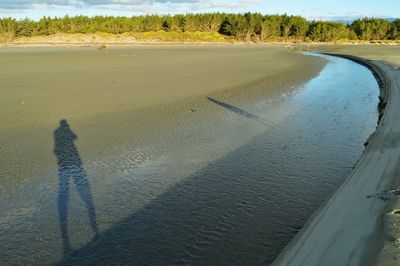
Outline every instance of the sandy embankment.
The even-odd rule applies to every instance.
[[[399,263],[399,240],[388,227],[396,228],[393,224],[398,223],[400,214],[394,208],[394,203],[399,193],[397,188],[400,169],[400,121],[398,117],[400,110],[400,72],[394,67],[379,61],[373,61],[350,56],[350,60],[355,60],[371,69],[380,83],[382,100],[380,106],[385,107],[384,114],[375,133],[368,139],[368,145],[354,170],[341,187],[326,204],[309,221],[295,238],[285,249],[273,264],[278,265],[365,265],[378,262],[380,264],[394,264]],[[381,255],[379,254],[385,241],[385,247]]]

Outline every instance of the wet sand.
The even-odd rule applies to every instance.
[[[236,104],[218,97],[204,96],[204,107],[195,111],[185,110],[168,130],[162,130],[161,125],[155,125],[160,138],[141,148],[136,140],[142,129],[131,120],[118,124],[113,123],[121,117],[102,118],[106,125],[113,124],[108,140],[113,143],[112,148],[89,157],[80,143],[91,143],[94,150],[104,150],[95,136],[104,134],[100,130],[89,136],[72,121],[57,122],[48,134],[49,139],[54,139],[54,152],[48,151],[58,161],[43,170],[43,176],[31,176],[23,181],[22,189],[7,193],[2,201],[7,209],[2,212],[2,238],[6,244],[0,254],[10,264],[34,263],[49,264],[59,261],[66,264],[92,264],[96,261],[106,263],[136,262],[140,264],[194,264],[226,264],[228,260],[234,264],[269,264],[302,226],[315,209],[342,183],[363,151],[363,143],[374,130],[377,117],[376,107],[379,89],[371,73],[357,64],[343,59],[324,57],[327,63],[318,76],[289,93],[259,98],[255,103]],[[77,161],[76,167],[70,167],[70,161]],[[208,113],[205,120],[201,119],[202,113]],[[61,250],[72,250],[72,256]],[[100,238],[92,239],[100,231]]]
[[[368,145],[354,170],[346,181],[327,203],[316,212],[306,225],[275,261],[274,265],[367,265],[371,264],[388,265],[398,265],[399,259],[399,203],[398,198],[399,194],[400,136],[400,121],[398,117],[400,110],[400,73],[397,69],[399,52],[397,48],[387,47],[331,47],[325,47],[317,50],[333,53],[357,55],[373,59],[369,60],[351,57],[351,59],[359,62],[369,67],[375,74],[380,84],[382,100],[380,107],[384,107],[384,114],[375,133],[368,139]]]
[[[11,199],[2,197],[25,187],[29,195],[29,188],[42,179],[29,179],[33,176],[44,176],[43,169],[54,168],[57,163],[52,152],[53,144],[52,132],[62,118],[68,119],[79,136],[80,153],[83,160],[93,157],[98,153],[107,153],[118,145],[118,135],[131,136],[133,146],[140,147],[157,139],[172,128],[189,127],[191,123],[202,123],[218,109],[218,105],[211,105],[205,99],[209,97],[234,103],[245,103],[261,97],[266,97],[286,91],[308,80],[320,70],[323,64],[322,60],[302,55],[281,47],[190,47],[155,47],[120,48],[102,52],[93,49],[39,48],[9,48],[0,50],[0,70],[2,82],[0,104],[0,155],[0,177],[3,183],[0,192],[4,203]],[[385,237],[381,232],[384,226],[380,218],[386,211],[387,228],[399,218],[393,206],[396,192],[390,191],[394,186],[394,178],[398,173],[399,153],[398,144],[400,125],[395,121],[398,111],[399,75],[393,68],[380,62],[375,62],[388,76],[388,107],[381,123],[353,173],[326,206],[322,208],[276,262],[284,264],[318,264],[322,262],[361,264],[376,257]],[[389,49],[383,53],[378,46],[368,53],[360,47],[331,47],[322,51],[352,54],[389,61],[393,64],[398,62]],[[388,236],[382,259],[396,257],[396,241]],[[28,201],[25,207],[16,211],[18,216],[29,216],[30,211]],[[307,253],[297,252],[295,248],[302,248],[314,253],[303,260]],[[56,181],[49,181],[47,185],[51,187],[57,186]],[[3,203],[1,211],[10,211]],[[3,225],[13,222],[2,220]],[[335,222],[343,219],[341,224]]]
[[[96,136],[95,144],[83,142],[80,144],[90,157],[91,151],[105,152],[115,145],[108,140],[114,135],[116,127],[120,131],[128,130],[127,124],[138,130],[129,133],[136,144],[140,145],[149,142],[160,134],[160,129],[174,127],[183,119],[197,119],[219,108],[209,109],[209,104],[205,97],[213,97],[233,103],[246,102],[260,97],[288,91],[294,86],[308,80],[321,69],[323,62],[279,47],[238,47],[153,46],[148,47],[114,48],[104,53],[92,48],[10,48],[0,49],[0,76],[2,81],[0,103],[0,127],[1,153],[4,158],[0,164],[0,177],[11,177],[1,189],[9,189],[31,175],[40,175],[40,168],[44,165],[54,164],[54,159],[47,152],[53,148],[50,134],[61,119],[66,119],[75,125],[83,139],[91,139],[91,136]]]
[[[49,264],[60,259],[58,252],[62,250],[59,235],[57,207],[65,201],[64,193],[57,193],[57,188],[69,187],[63,183],[63,171],[57,171],[57,166],[68,167],[68,160],[61,158],[55,143],[75,143],[76,147],[61,147],[61,150],[72,150],[75,158],[83,167],[76,170],[75,183],[82,183],[84,189],[72,193],[69,206],[73,206],[70,217],[79,217],[79,213],[85,213],[85,205],[91,211],[93,204],[107,197],[107,188],[118,186],[111,176],[152,160],[146,155],[158,156],[171,146],[192,145],[194,149],[184,158],[190,160],[190,154],[198,155],[195,143],[191,143],[191,136],[198,134],[197,126],[209,122],[216,113],[221,111],[221,106],[210,101],[207,97],[235,105],[268,98],[272,95],[288,92],[307,81],[319,72],[324,64],[323,60],[303,55],[282,47],[210,46],[205,47],[179,46],[152,46],[147,47],[115,48],[102,52],[92,48],[14,48],[0,49],[0,75],[2,82],[0,89],[0,175],[2,183],[0,190],[0,218],[2,242],[9,244],[3,254],[8,260],[16,263],[18,258],[26,259],[17,263],[30,263],[34,261]],[[106,215],[102,215],[100,209],[98,216],[101,231],[154,198],[183,176],[187,176],[205,165],[194,164],[160,183],[140,181],[133,189],[145,195],[131,207],[113,215],[114,204]],[[243,144],[266,127],[262,126],[249,133],[238,130],[235,137],[228,139],[229,149],[219,149],[216,155],[209,156],[207,162],[213,161]],[[71,237],[72,247],[78,247],[91,238],[92,229],[85,219],[70,219],[70,231],[79,227],[84,233]],[[67,119],[72,134],[61,134],[67,126],[60,125],[61,119]],[[93,164],[107,164],[107,171],[90,170]],[[44,257],[33,250],[57,251]],[[117,201],[127,202],[123,195],[110,195]],[[158,148],[155,152],[146,152],[149,143]],[[23,234],[24,243],[18,242],[17,234]],[[214,131],[221,136],[227,128]]]

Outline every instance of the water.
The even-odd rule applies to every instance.
[[[248,106],[240,106],[210,97],[204,99],[210,107],[219,109],[211,118],[196,124],[186,122],[156,139],[153,143],[143,147],[129,145],[130,139],[121,139],[109,153],[93,156],[90,160],[82,161],[75,140],[74,126],[65,121],[54,132],[55,154],[59,167],[45,176],[32,178],[36,182],[12,195],[2,195],[0,226],[1,243],[0,260],[6,264],[126,264],[149,265],[172,264],[197,264],[201,265],[230,264],[250,265],[269,264],[301,228],[310,216],[343,182],[360,156],[366,139],[375,129],[377,118],[378,86],[371,73],[365,68],[347,60],[322,56],[330,61],[319,75],[292,93],[264,99]],[[60,176],[57,184],[51,183],[55,176]]]

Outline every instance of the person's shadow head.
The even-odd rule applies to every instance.
[[[54,132],[55,147],[54,152],[57,158],[59,167],[60,168],[70,167],[74,165],[79,166],[81,162],[79,154],[74,142],[77,138],[77,135],[71,130],[69,125],[66,119],[62,119],[59,124],[59,126]]]

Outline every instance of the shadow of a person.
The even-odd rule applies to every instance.
[[[96,221],[96,215],[91,193],[90,185],[87,179],[78,150],[74,143],[77,138],[77,136],[70,128],[67,120],[62,119],[59,126],[54,132],[54,139],[55,143],[54,152],[57,158],[58,164],[59,184],[58,205],[58,209],[63,250],[64,255],[70,252],[71,248],[68,233],[68,225],[67,221],[68,217],[68,206],[70,185],[71,179],[72,179],[76,186],[79,194],[86,206],[91,226],[95,237],[99,236],[99,232]]]

